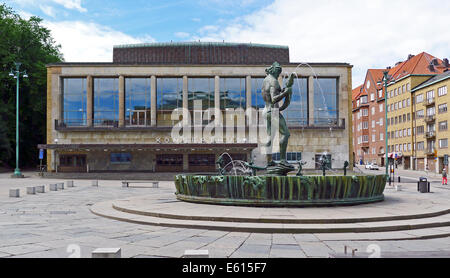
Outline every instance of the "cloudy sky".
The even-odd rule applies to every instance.
[[[417,54],[424,51],[440,58],[450,57],[450,32],[448,17],[450,13],[450,1],[434,0],[343,0],[198,0],[183,1],[169,0],[162,1],[145,0],[1,0],[26,18],[34,14],[44,19],[44,23],[52,32],[53,37],[61,46],[66,61],[91,62],[112,61],[112,46],[119,44],[150,42],[191,41],[216,41],[264,43],[286,45],[290,47],[290,58],[292,62],[347,62],[353,65],[353,88],[363,83],[367,68],[384,68],[407,58],[408,54]]]

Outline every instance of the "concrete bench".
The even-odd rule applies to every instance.
[[[151,188],[159,188],[159,182],[157,181],[150,181],[152,182],[146,181],[122,181],[122,187],[130,187],[129,184],[132,183],[145,183],[150,184],[150,183],[152,184]]]
[[[74,181],[66,181],[66,184],[68,188],[70,187],[74,187]]]
[[[36,192],[39,193],[45,193],[45,186],[43,185],[38,185],[40,186],[36,186]]]
[[[58,184],[50,184],[49,187],[50,191],[57,191],[58,189]]]
[[[58,183],[57,186],[58,190],[64,190],[64,183]]]
[[[92,258],[121,258],[121,248],[98,248],[93,251],[92,252]]]
[[[98,187],[98,180],[93,180],[92,182],[92,186]]]
[[[185,250],[183,257],[184,258],[209,258],[209,251],[207,250]]]
[[[10,189],[9,192],[9,197],[13,197],[17,198],[20,197],[20,189]]]
[[[27,194],[33,195],[36,194],[36,187],[27,187]]]

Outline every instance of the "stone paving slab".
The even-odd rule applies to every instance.
[[[120,180],[114,181],[99,181],[99,188],[93,188],[88,180],[75,180],[75,187],[55,192],[24,196],[18,201],[11,201],[7,194],[10,186],[23,188],[30,186],[60,182],[56,180],[27,178],[20,180],[13,180],[0,173],[0,257],[50,257],[66,258],[72,254],[67,252],[67,247],[73,244],[80,246],[82,257],[89,258],[93,249],[103,247],[121,247],[123,257],[149,258],[158,257],[180,257],[186,248],[203,249],[209,250],[211,257],[329,257],[329,253],[334,251],[343,253],[343,244],[351,244],[364,251],[371,244],[378,244],[383,252],[410,252],[423,250],[450,251],[449,237],[423,240],[352,241],[336,240],[332,237],[320,238],[323,234],[259,234],[244,232],[235,232],[142,225],[118,221],[94,215],[89,211],[93,204],[106,201],[153,195],[162,207],[172,209],[167,196],[173,195],[174,189],[173,182],[160,182],[160,189],[150,189],[122,188]],[[398,202],[397,211],[379,208],[385,215],[398,215],[398,213],[408,213],[408,204],[403,202],[401,196],[418,196],[418,206],[433,210],[449,199],[450,190],[433,189],[437,193],[429,194],[414,193],[415,187],[398,193],[387,190],[388,197],[386,203]],[[321,213],[333,211],[341,213],[346,210],[352,208],[356,215],[361,216],[373,215],[374,206],[367,206],[361,212],[358,207],[324,208]],[[449,226],[422,230],[420,234],[431,235],[437,232],[447,233]],[[266,215],[293,215],[297,209],[289,208],[282,213],[271,212]],[[219,209],[222,215],[229,215],[229,207],[224,207]],[[427,203],[427,198],[433,199],[433,203]],[[141,244],[147,240],[154,240],[150,243]],[[357,239],[359,233],[351,235]],[[253,215],[261,215],[260,210]],[[245,213],[247,209],[239,208]]]

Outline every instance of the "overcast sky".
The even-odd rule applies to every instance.
[[[50,29],[55,40],[61,45],[65,60],[69,62],[91,62],[112,61],[112,45],[132,43],[183,41],[210,41],[245,42],[287,45],[290,50],[290,58],[292,62],[346,62],[353,65],[353,88],[363,83],[367,68],[384,68],[407,58],[408,54],[417,54],[424,51],[440,58],[450,57],[450,30],[449,25],[450,1],[446,0],[301,0],[204,0],[176,1],[130,0],[124,1],[110,0],[0,0],[10,6],[22,16],[26,18],[34,14],[44,19],[44,25]]]

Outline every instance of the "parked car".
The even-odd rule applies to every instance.
[[[379,170],[379,168],[377,164],[375,163],[370,163],[366,165],[365,168],[371,170]]]

